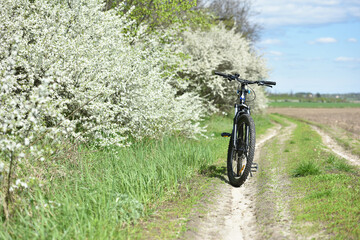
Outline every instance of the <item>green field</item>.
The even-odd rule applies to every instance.
[[[356,108],[360,107],[360,103],[351,103],[347,102],[343,103],[339,102],[339,103],[334,102],[332,103],[312,102],[269,102],[269,107],[283,107],[302,108]]]

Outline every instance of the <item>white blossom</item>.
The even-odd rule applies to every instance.
[[[240,35],[235,33],[234,30],[228,30],[222,25],[212,27],[209,31],[195,30],[190,30],[183,33],[183,44],[175,46],[174,51],[187,53],[189,57],[184,59],[183,63],[180,66],[181,73],[191,79],[185,87],[199,93],[209,101],[208,108],[214,110],[213,102],[217,103],[216,107],[221,108],[232,106],[236,98],[236,83],[227,81],[223,78],[212,74],[216,70],[221,72],[234,73],[239,73],[241,78],[252,80],[261,80],[267,77],[267,69],[264,60],[252,47],[249,41]],[[256,86],[252,86],[256,92],[257,98],[253,107],[258,111],[262,111],[266,106],[266,100],[263,89]]]
[[[0,130],[0,150],[5,151],[19,151],[44,134],[49,138],[58,139],[59,134],[85,141],[90,139],[102,146],[114,145],[127,146],[128,134],[138,139],[146,136],[157,137],[167,133],[180,132],[192,136],[203,131],[197,123],[205,115],[201,100],[196,94],[188,93],[178,96],[176,90],[170,85],[174,81],[173,74],[164,67],[170,55],[164,51],[159,38],[153,36],[145,41],[127,36],[123,30],[133,23],[116,14],[115,10],[103,11],[99,0],[75,0],[70,2],[38,0],[33,2],[25,0],[2,0],[0,4],[0,34],[1,38],[0,49]]]

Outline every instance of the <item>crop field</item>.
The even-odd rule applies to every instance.
[[[333,127],[338,127],[350,132],[354,134],[360,139],[360,108],[269,108],[268,111],[270,113],[277,113],[297,118],[299,118]]]

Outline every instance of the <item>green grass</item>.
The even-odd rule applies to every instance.
[[[269,105],[271,107],[282,107],[301,108],[356,108],[360,107],[360,103],[331,103],[311,102],[270,102]]]
[[[300,234],[310,237],[317,233],[321,232],[332,239],[360,239],[360,229],[358,225],[360,221],[360,173],[359,169],[350,165],[343,159],[341,159],[323,150],[320,136],[306,123],[283,117],[289,121],[296,124],[296,128],[288,140],[280,147],[273,143],[269,161],[274,162],[281,163],[284,168],[284,173],[291,181],[290,185],[291,189],[288,193],[291,197],[290,203],[292,214]],[[281,148],[288,149],[284,152]],[[277,119],[281,116],[276,115]]]
[[[213,142],[205,141],[194,141],[169,137],[159,141],[148,141],[134,144],[129,148],[115,148],[105,151],[97,151],[93,152],[88,149],[81,149],[81,157],[76,165],[71,162],[64,162],[62,167],[64,174],[63,178],[59,176],[46,184],[47,191],[43,189],[35,189],[22,199],[23,203],[17,205],[19,209],[7,224],[0,227],[0,238],[51,239],[114,239],[123,238],[122,229],[126,224],[136,222],[142,217],[151,214],[151,209],[163,201],[176,195],[180,184],[187,184],[187,180],[199,169],[214,162],[218,156],[211,150],[216,148]]]
[[[204,124],[207,128],[206,136],[211,137],[220,137],[222,132],[231,132],[232,128],[233,116],[233,114],[225,114],[227,115],[220,114],[216,114],[207,118]]]
[[[204,169],[214,164],[217,160],[226,156],[228,139],[220,137],[220,132],[232,127],[231,117],[213,116],[206,123],[209,129],[208,138],[200,137],[196,140],[173,136],[169,136],[159,140],[145,140],[135,143],[127,148],[121,148],[115,147],[102,150],[81,146],[73,152],[66,152],[59,158],[49,162],[33,162],[33,169],[38,169],[39,173],[33,172],[32,174],[41,176],[45,185],[41,187],[35,186],[18,194],[11,206],[11,216],[8,221],[0,225],[0,239],[117,239],[136,238],[142,234],[138,227],[136,231],[131,227],[152,216],[155,210],[165,203],[181,197],[181,202],[191,203],[197,199],[197,194],[187,195],[195,192],[191,179]],[[184,209],[180,215],[190,212]],[[191,204],[187,204],[187,210],[191,209]]]
[[[272,127],[273,126],[272,119],[268,116],[270,115],[254,115],[252,116],[253,118],[255,123],[256,135],[258,137],[262,135],[266,132],[266,130]]]
[[[283,118],[280,114],[276,113],[272,114],[271,113],[270,118],[271,120],[285,127],[288,126],[289,126],[288,120],[287,122],[286,119]]]
[[[138,143],[126,149],[114,148],[109,151],[100,151],[92,152],[84,148],[81,153],[83,157],[75,168],[71,163],[63,166],[66,176],[55,179],[47,184],[48,192],[38,189],[26,196],[20,209],[10,221],[5,228],[0,230],[0,238],[23,238],[30,239],[34,238],[43,239],[85,239],[89,238],[98,239],[115,239],[122,238],[121,230],[124,224],[138,221],[142,217],[151,213],[151,208],[162,201],[176,195],[180,184],[186,184],[186,180],[199,169],[215,161],[217,156],[211,149],[217,149],[210,141],[192,141],[168,137],[160,141],[150,141]]]
[[[303,119],[296,119],[303,122],[309,124],[316,126],[320,128],[326,132],[333,138],[335,139],[337,143],[344,147],[346,151],[347,150],[351,152],[351,153],[355,155],[360,156],[360,142],[356,134],[340,128],[336,128],[332,127],[319,123],[310,121]]]
[[[216,137],[220,136],[222,132],[227,132],[231,133],[233,120],[234,115],[231,112],[230,114],[224,115],[214,115],[207,119],[207,122],[211,122],[211,124],[207,126],[207,130],[208,130],[206,135],[212,137]],[[252,115],[253,120],[254,119],[256,131],[257,136],[260,136],[265,133],[267,129],[273,126],[272,119],[268,116],[270,115],[263,114],[260,114],[256,115]]]
[[[301,161],[298,165],[293,171],[292,176],[296,177],[300,177],[312,175],[317,175],[321,173],[320,166],[316,163],[312,161],[308,160],[307,161],[305,160],[306,161]],[[290,152],[289,150],[288,152]]]

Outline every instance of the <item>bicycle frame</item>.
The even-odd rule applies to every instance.
[[[249,114],[250,116],[250,107],[246,105],[246,96],[248,92],[247,91],[244,84],[242,82],[240,90],[238,90],[239,100],[239,104],[235,104],[235,113],[233,125],[233,134],[237,132],[237,127],[238,118],[243,114]],[[237,148],[237,137],[235,136],[233,136],[233,145],[236,150],[240,150],[238,149]],[[245,143],[247,143],[248,136],[249,132],[247,127],[246,131],[246,135]]]

